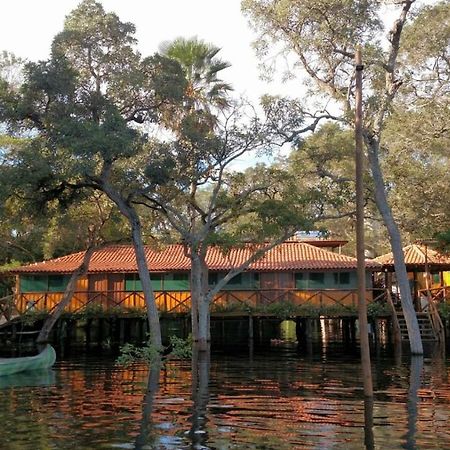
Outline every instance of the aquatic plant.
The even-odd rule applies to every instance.
[[[127,343],[120,347],[120,354],[116,361],[118,365],[127,366],[137,362],[143,362],[149,364],[151,364],[159,359],[162,354],[164,359],[190,359],[192,355],[192,337],[185,339],[175,336],[170,336],[169,339],[170,344],[166,347],[156,347],[149,338],[144,346],[140,347],[130,343]]]

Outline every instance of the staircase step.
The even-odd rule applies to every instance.
[[[416,312],[417,319],[420,333],[422,341],[436,341],[437,339],[429,316],[427,312]],[[400,305],[397,305],[395,309],[396,309],[397,320],[400,328],[401,340],[408,341],[409,339],[406,321],[405,317]]]

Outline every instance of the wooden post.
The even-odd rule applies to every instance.
[[[253,321],[253,317],[251,313],[250,313],[248,317],[248,335],[249,341],[253,342],[254,336]]]
[[[313,319],[307,318],[306,321],[306,331],[305,335],[307,342],[312,341],[312,337],[313,333],[312,329],[313,327]]]
[[[93,319],[88,319],[87,318],[85,327],[86,345],[88,348],[91,343],[91,329],[92,327]]]
[[[124,344],[125,340],[125,319],[121,318],[119,320],[119,342],[121,345]]]
[[[364,395],[368,397],[373,397],[373,390],[368,332],[365,277],[364,225],[364,201],[363,168],[364,164],[363,155],[362,109],[362,74],[363,68],[361,50],[359,45],[356,50],[355,58],[356,74],[355,97],[355,167],[356,189],[356,230],[357,252],[357,274],[358,282],[357,286],[358,296],[358,311],[360,330],[361,359],[363,376]]]

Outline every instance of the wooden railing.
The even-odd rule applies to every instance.
[[[385,293],[386,295],[387,304],[388,304],[391,310],[391,313],[393,329],[394,341],[398,346],[401,342],[401,332],[396,309],[394,304],[390,290],[386,289]]]
[[[422,296],[427,298],[431,297],[431,300],[436,303],[446,302],[450,302],[450,286],[441,286],[443,287],[432,288],[428,290],[426,289],[422,289],[418,291],[419,297]]]
[[[422,311],[427,313],[435,335],[440,342],[445,342],[445,328],[441,319],[437,305],[450,300],[450,286],[443,286],[443,287],[419,290],[419,297],[427,299],[424,307],[422,307]]]
[[[437,307],[434,300],[429,301],[426,309],[435,335],[440,342],[445,342],[445,328],[442,321]]]
[[[260,308],[277,303],[288,303],[300,306],[309,306],[319,308],[324,308],[338,306],[354,311],[358,303],[356,290],[335,290],[329,289],[317,290],[277,289],[262,289],[258,290],[225,290],[218,293],[212,301],[212,310],[229,310],[236,306],[240,310]],[[145,308],[143,292],[117,291],[79,291],[74,293],[73,297],[67,311],[75,313],[89,307],[98,307],[104,310],[110,310],[115,308],[134,309]],[[23,293],[16,295],[16,304],[19,311],[24,312],[31,309],[52,311],[56,306],[62,297],[63,292],[46,292],[44,293]],[[155,291],[155,298],[159,311],[167,313],[186,313],[190,311],[191,303],[190,291]],[[384,292],[379,290],[367,290],[366,297],[368,302],[378,301],[384,298]]]
[[[337,306],[354,311],[358,307],[357,290],[332,290],[334,289],[314,290],[280,289],[261,289],[252,291],[221,291],[215,298],[213,302],[213,307],[225,309],[234,305],[250,308],[263,307],[278,303],[287,303],[298,306],[311,306],[319,309]],[[384,292],[381,293],[377,290],[367,290],[366,297],[368,302],[370,302],[384,298]]]

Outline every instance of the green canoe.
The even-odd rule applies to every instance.
[[[54,349],[51,345],[48,345],[36,356],[0,359],[0,376],[11,375],[20,372],[38,370],[49,368],[56,362],[56,354]]]

